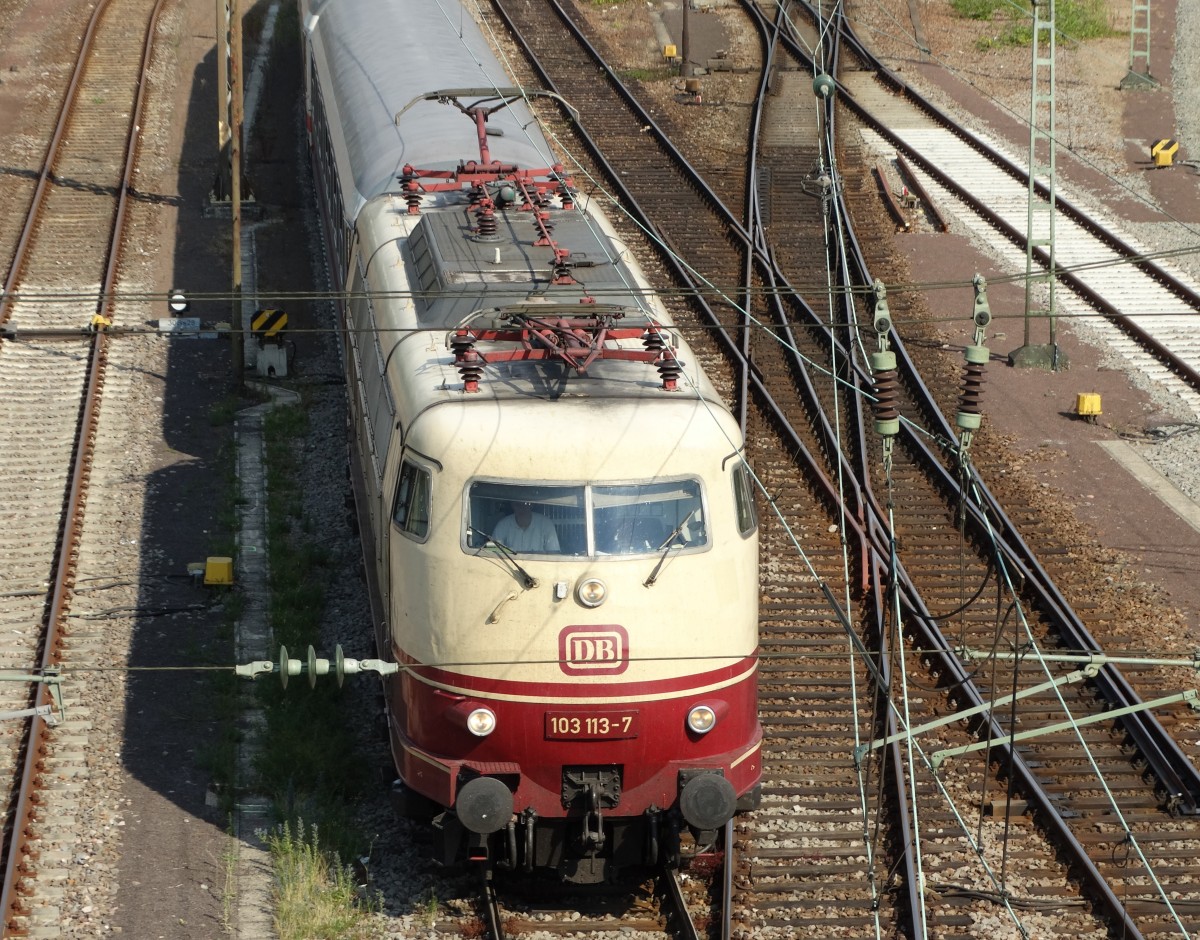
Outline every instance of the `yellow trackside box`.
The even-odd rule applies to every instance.
[[[204,585],[233,585],[233,558],[222,556],[211,556],[206,559],[204,578]]]
[[[1150,153],[1156,168],[1169,167],[1173,165],[1173,158],[1179,147],[1178,141],[1169,139],[1160,139],[1152,144]]]
[[[673,60],[678,56],[676,44],[666,44],[663,48],[663,55],[665,60]]]
[[[1093,419],[1101,414],[1101,395],[1094,393],[1081,393],[1077,395],[1076,412],[1077,416]]]

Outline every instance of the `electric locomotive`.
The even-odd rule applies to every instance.
[[[301,1],[307,70],[307,119],[321,217],[340,310],[349,403],[349,447],[379,654],[401,668],[384,683],[399,807],[433,807],[434,857],[446,864],[474,860],[556,872],[577,884],[606,880],[623,866],[657,862],[677,852],[681,832],[709,845],[735,813],[757,805],[761,774],[757,692],[757,522],[740,431],[604,214],[579,194],[536,126],[522,89],[514,88],[467,10],[433,0]]]

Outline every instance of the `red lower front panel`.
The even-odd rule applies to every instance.
[[[759,782],[761,729],[757,719],[757,659],[751,656],[726,669],[664,682],[542,686],[538,697],[514,683],[487,683],[491,688],[468,691],[469,685],[483,685],[477,679],[439,674],[434,681],[454,688],[452,692],[404,674],[391,682],[392,744],[401,776],[410,787],[446,806],[452,806],[460,773],[501,776],[515,788],[514,807],[518,812],[532,807],[541,819],[565,817],[562,786],[564,768],[596,767],[621,769],[621,800],[609,814],[636,817],[652,806],[663,810],[676,804],[680,769],[721,769],[739,796]],[[485,738],[476,737],[467,730],[465,717],[476,707],[486,707],[496,714],[496,730]],[[717,713],[717,724],[706,735],[695,734],[686,725],[688,711],[703,703]]]

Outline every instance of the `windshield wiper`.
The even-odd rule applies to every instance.
[[[523,587],[528,590],[538,586],[538,581],[530,575],[516,559],[514,550],[493,537],[491,534],[477,528],[467,526],[467,532],[468,540],[476,533],[484,537],[486,541],[479,549],[480,552],[489,545],[494,545],[519,575]]]
[[[654,584],[671,550],[680,546],[676,544],[675,540],[695,515],[696,510],[692,510],[677,527],[659,547],[662,551],[660,558],[649,576],[643,583],[646,588]]]

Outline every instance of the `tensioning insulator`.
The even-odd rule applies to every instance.
[[[873,389],[875,400],[872,406],[875,417],[874,428],[882,437],[894,437],[899,433],[900,427],[898,399],[897,363],[895,353],[888,350],[872,353],[870,357],[871,367],[874,377],[874,385]]]
[[[830,76],[824,73],[819,73],[814,79],[812,85],[814,93],[819,97],[825,99],[832,97],[836,89],[836,84]]]
[[[966,363],[963,370],[962,389],[959,399],[959,408],[955,420],[956,426],[962,431],[976,431],[981,425],[981,407],[982,387],[985,380],[986,364],[991,356],[987,346],[973,345],[965,348],[965,357]]]

